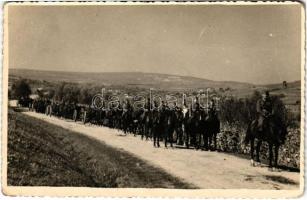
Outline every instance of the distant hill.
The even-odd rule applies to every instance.
[[[235,89],[250,88],[254,85],[247,83],[236,82],[228,81],[215,81],[199,78],[193,77],[172,75],[166,74],[151,73],[133,72],[108,72],[98,73],[70,72],[48,71],[42,71],[22,69],[9,69],[9,75],[13,78],[22,78],[52,82],[61,82],[92,83],[98,83],[102,85],[109,86],[118,86],[122,85],[126,86],[146,88],[157,88],[167,90],[193,89],[198,88],[206,89],[207,88],[230,88]]]
[[[199,89],[213,88],[221,95],[228,96],[232,96],[240,98],[244,98],[251,95],[256,91],[264,92],[265,90],[269,90],[271,94],[280,96],[285,103],[289,105],[297,105],[301,98],[301,81],[288,82],[287,89],[283,87],[282,83],[263,85],[256,85],[248,83],[235,82],[231,81],[216,81],[193,77],[164,74],[154,73],[128,72],[92,73],[76,72],[43,71],[20,69],[9,69],[9,84],[11,84],[15,81],[21,78],[29,79],[32,89],[35,89],[40,87],[47,88],[53,88],[57,84],[61,82],[68,82],[81,84],[90,84],[96,86],[110,88],[125,89],[129,88],[135,90],[153,88],[166,91],[178,91],[178,92],[186,90],[191,91],[196,91]]]

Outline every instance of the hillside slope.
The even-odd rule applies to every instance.
[[[237,89],[246,88],[250,88],[253,84],[228,81],[215,81],[199,78],[193,77],[172,75],[166,74],[151,73],[133,72],[112,72],[98,73],[70,72],[48,71],[42,71],[22,69],[9,69],[9,75],[13,78],[19,77],[36,80],[44,80],[50,82],[59,82],[64,81],[68,82],[85,83],[98,83],[107,86],[117,86],[122,85],[126,86],[148,88],[175,89],[203,88],[219,88],[228,87]]]

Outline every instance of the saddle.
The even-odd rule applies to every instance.
[[[268,128],[268,127],[270,123],[271,115],[262,115],[262,124],[259,124],[259,118],[256,119],[252,121],[251,128],[255,130],[257,130],[257,132],[261,132],[267,128]]]

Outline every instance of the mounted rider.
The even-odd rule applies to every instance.
[[[162,101],[162,111],[165,111],[169,109],[169,108],[166,102],[164,101]]]
[[[267,123],[269,119],[272,115],[273,108],[272,101],[270,97],[269,91],[266,91],[262,96],[262,98],[257,101],[256,109],[257,115],[257,127],[258,131],[263,131],[265,123]]]
[[[177,102],[175,102],[174,105],[174,110],[177,112],[182,112],[182,108],[178,106]]]
[[[199,99],[200,98],[196,97],[195,110],[194,108],[193,114],[193,118],[197,120],[201,120],[202,118],[202,112],[200,104]]]
[[[151,103],[151,99],[149,98],[147,98],[147,101],[145,105],[145,111],[151,111],[151,106],[152,108]]]
[[[169,115],[170,111],[170,109],[167,103],[168,102],[162,101],[161,115],[163,119],[167,117]]]
[[[211,99],[208,109],[208,116],[212,117],[216,116],[217,112],[216,104],[215,103],[213,99]]]
[[[183,104],[181,109],[182,109],[183,114],[184,118],[190,117],[189,116],[190,114],[189,109],[187,104],[186,99],[183,99]]]
[[[128,112],[132,112],[133,108],[133,107],[131,103],[128,99],[126,99],[125,108],[125,110]]]

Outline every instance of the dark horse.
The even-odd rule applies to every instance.
[[[143,139],[145,135],[145,139],[148,140],[149,136],[151,139],[152,133],[152,114],[151,110],[145,110],[144,114],[145,114],[144,118],[143,119],[143,132],[141,138]]]
[[[159,110],[158,109],[154,109],[153,111],[152,109],[152,131],[153,137],[154,147],[160,147],[159,140],[160,142],[161,134],[162,130],[163,132],[163,127],[161,119],[161,114]]]
[[[163,131],[164,141],[165,147],[167,147],[167,143],[169,142],[171,147],[173,147],[173,134],[175,130],[176,116],[175,111],[173,110],[165,110],[165,111],[161,113],[162,133]]]
[[[188,149],[190,145],[193,145],[196,149],[200,149],[201,139],[202,126],[201,121],[201,111],[195,112],[192,113],[190,109],[185,115],[184,121],[185,133],[186,146]]]
[[[124,133],[127,134],[128,132],[132,132],[133,130],[133,120],[132,109],[124,109],[124,111],[122,113],[122,123],[123,123],[122,125]]]
[[[255,120],[249,124],[248,128],[247,128],[245,140],[245,144],[248,144],[250,141],[251,149],[250,153],[251,157],[251,163],[254,167],[254,145],[255,139],[257,139],[256,152],[256,162],[260,163],[259,152],[260,154],[260,148],[263,141],[267,142],[269,146],[269,166],[270,168],[279,166],[278,165],[278,155],[279,147],[284,143],[287,133],[287,128],[285,124],[286,123],[283,123],[281,119],[273,115],[272,115],[265,118],[262,131],[259,131],[259,129],[257,126],[257,121]],[[273,157],[274,157],[274,166],[272,165]],[[274,150],[275,158],[273,154],[273,153],[273,149]]]
[[[179,110],[175,111],[175,117],[174,115],[175,120],[174,121],[174,127],[176,134],[176,143],[179,145],[183,145],[184,142],[183,141],[184,134],[183,131],[184,118],[184,114],[182,110]]]
[[[203,132],[204,144],[204,149],[207,150],[216,150],[217,148],[217,135],[220,131],[220,121],[218,117],[217,113],[213,113],[206,116],[203,115],[203,124],[202,122],[203,129],[201,129],[205,132]],[[212,149],[212,141],[214,145]]]

